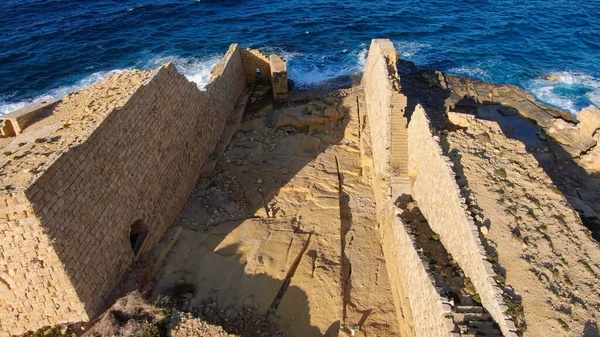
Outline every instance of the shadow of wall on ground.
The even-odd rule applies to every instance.
[[[517,115],[513,116],[505,116],[495,110],[491,114],[476,117],[483,120],[493,121],[497,123],[506,137],[523,143],[526,147],[526,151],[535,158],[539,165],[550,178],[560,193],[564,195],[572,208],[578,211],[583,224],[590,230],[594,239],[600,242],[600,219],[586,216],[581,207],[581,203],[592,202],[598,204],[600,193],[600,178],[595,174],[590,174],[573,160],[572,156],[565,150],[561,144],[549,137],[543,136],[543,129],[534,122]],[[463,112],[477,115],[476,111],[463,107]]]
[[[399,60],[397,65],[401,83],[401,91],[407,98],[407,108],[404,115],[408,118],[409,123],[417,105],[421,105],[430,121],[431,128],[434,135],[441,136],[443,132],[452,131],[452,125],[449,124],[446,112],[448,111],[447,102],[453,92],[447,88],[442,72],[421,70],[410,61]],[[444,137],[440,137],[440,145],[445,154],[453,163],[453,169],[457,183],[464,197],[471,193],[463,186],[468,186],[462,165],[459,157],[449,155],[449,146]],[[495,257],[491,262],[495,272],[502,277],[506,278],[506,271],[498,262],[498,252],[494,247],[488,244],[486,239],[480,235],[480,238],[488,256]],[[521,296],[511,290],[510,295],[513,301],[521,303]],[[526,329],[526,322],[519,322],[518,328],[522,329]],[[489,220],[486,220],[485,224],[488,228],[492,226]],[[477,222],[476,217],[472,216],[473,219],[478,226],[483,225]]]
[[[295,221],[292,214],[286,214],[291,219],[286,227],[279,230],[292,232],[295,238],[302,240],[304,247],[288,271],[284,280],[278,280],[266,274],[249,275],[245,271],[248,262],[241,260],[238,253],[241,248],[237,244],[219,248],[224,238],[249,219],[258,219],[255,213],[267,214],[266,222],[276,213],[282,211],[271,203],[282,187],[295,177],[299,171],[312,162],[330,146],[341,143],[349,119],[348,115],[349,109],[345,108],[346,114],[344,118],[331,124],[332,138],[329,143],[307,149],[293,155],[283,152],[269,152],[245,147],[247,139],[234,137],[228,147],[229,153],[237,153],[237,157],[228,157],[227,162],[220,160],[211,177],[199,179],[195,189],[189,199],[188,204],[195,202],[197,194],[207,182],[226,171],[238,180],[248,180],[254,185],[257,176],[256,172],[260,172],[261,185],[250,195],[244,187],[247,204],[246,215],[243,219],[216,224],[196,231],[206,233],[207,237],[203,250],[220,256],[227,265],[226,271],[208,276],[220,283],[227,284],[232,282],[239,285],[240,290],[245,287],[255,287],[265,293],[276,294],[271,298],[260,301],[269,305],[267,310],[263,304],[258,311],[265,318],[271,315],[277,316],[280,304],[284,301],[293,303],[294,313],[282,313],[293,317],[287,317],[285,324],[292,325],[283,329],[289,334],[289,329],[302,331],[302,336],[337,336],[342,328],[340,319],[333,321],[324,335],[318,328],[311,325],[308,297],[304,290],[290,284],[297,268],[302,259],[324,259],[323,255],[310,245],[311,237],[321,235],[310,228],[303,228],[299,220]],[[251,108],[245,115],[255,119],[244,118],[244,123],[254,123],[264,132],[271,135],[282,130],[273,128],[272,122],[277,116],[271,116],[272,111],[261,114]],[[311,90],[293,93],[292,106],[300,105],[319,97],[325,97],[325,93],[333,89],[329,86],[321,86]],[[230,333],[241,333],[245,336],[252,336],[252,332],[223,321],[218,315],[203,315],[201,311],[201,316],[210,323],[221,325]],[[302,138],[309,133],[309,128],[296,128],[286,136]],[[190,256],[189,260],[196,261],[210,271],[211,265],[202,260],[205,255],[200,256]],[[339,268],[341,261],[322,261],[321,265]],[[172,279],[184,279],[189,276],[183,267]],[[271,102],[267,100],[254,107],[259,110]],[[208,298],[202,301],[207,302],[225,295],[215,294],[213,299]],[[345,88],[352,82],[344,81]],[[276,115],[278,106],[273,107]]]
[[[279,289],[266,314],[262,315],[252,312],[254,303],[242,308],[227,308],[224,313],[218,313],[219,307],[211,307],[219,299],[210,298],[201,306],[197,308],[186,307],[186,302],[180,297],[190,292],[195,295],[197,284],[189,283],[175,284],[161,295],[167,296],[173,299],[175,306],[181,310],[193,313],[197,317],[208,323],[220,326],[227,332],[233,334],[238,334],[244,337],[265,336],[280,336],[276,330],[270,325],[278,323],[270,320],[269,315],[276,315],[279,303],[284,295],[288,298],[292,298],[295,305],[295,316],[294,325],[302,330],[302,336],[338,336],[341,325],[340,320],[332,322],[328,330],[323,334],[318,328],[311,325],[310,320],[310,313],[308,296],[301,288],[294,286],[263,273],[251,275],[245,273],[247,263],[241,260],[236,253],[240,249],[240,245],[231,245],[219,249],[220,253],[227,255],[232,266],[225,274],[230,277],[236,277],[236,282],[239,282],[241,287],[248,284],[265,289]],[[216,240],[208,246],[208,250],[215,250],[220,242]],[[217,275],[225,285],[229,281],[222,275]],[[237,314],[233,313],[230,309],[234,309]],[[285,329],[281,329],[285,332],[290,333]],[[233,266],[234,262],[238,264]]]
[[[450,110],[473,115],[480,119],[497,122],[503,133],[508,138],[519,141],[525,145],[527,152],[533,156],[541,167],[550,178],[560,193],[564,195],[573,209],[578,210],[580,201],[600,196],[600,177],[590,174],[576,163],[566,150],[556,141],[549,137],[545,137],[541,127],[534,122],[517,114],[506,116],[496,111],[483,115],[477,115],[478,108],[487,105],[501,105],[503,102],[488,102],[481,104],[471,97],[458,97],[448,88],[446,80],[442,73],[433,71],[419,70],[413,63],[401,60],[398,64],[403,93],[408,99],[408,106],[406,114],[410,118],[417,104],[421,104],[430,120],[434,134],[439,134],[443,150],[453,162],[458,184],[468,186],[459,156],[449,155],[451,149],[443,136],[443,132],[449,132],[458,127],[448,123],[446,111]],[[592,236],[596,241],[600,241],[600,219],[594,218],[586,218],[582,212],[578,211],[583,224],[592,231]],[[598,336],[599,332],[596,324],[590,321],[582,332],[584,336]],[[498,252],[483,237],[482,242],[486,248],[486,252],[497,260]],[[506,277],[506,270],[495,261],[494,269],[500,276]],[[522,297],[511,290],[508,294],[513,301],[520,303]],[[470,192],[461,187],[463,196],[467,196]],[[456,102],[454,106],[448,106],[448,102]],[[493,225],[487,220],[486,227]],[[541,151],[544,147],[550,151]],[[460,184],[463,179],[465,184]]]
[[[457,101],[454,106],[447,106],[450,96],[454,94],[447,86],[446,80],[441,72],[429,71],[421,71],[411,62],[400,60],[398,65],[402,86],[402,91],[408,98],[408,106],[406,114],[410,118],[417,103],[422,105],[430,120],[435,133],[439,133],[446,129],[447,118],[445,113],[449,109],[455,111],[474,115],[481,119],[497,122],[506,137],[522,142],[526,147],[527,152],[535,158],[558,189],[567,199],[572,208],[578,211],[584,225],[592,231],[592,236],[596,241],[600,241],[600,219],[585,216],[581,209],[579,202],[590,202],[600,204],[600,177],[596,174],[590,174],[575,162],[570,154],[556,141],[549,137],[544,136],[543,129],[534,122],[519,115],[504,115],[494,110],[485,115],[477,115],[478,108],[487,105],[499,106],[504,102],[487,102],[480,104],[472,97],[464,97]],[[541,151],[544,147],[550,151]]]

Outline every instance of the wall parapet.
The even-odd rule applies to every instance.
[[[481,299],[482,303],[497,323],[505,336],[516,336],[516,328],[513,321],[506,313],[507,307],[503,301],[503,291],[497,284],[494,278],[496,274],[491,263],[486,260],[486,253],[479,236],[479,231],[470,215],[466,213],[467,207],[454,177],[451,160],[443,155],[439,138],[432,135],[429,119],[421,106],[417,105],[411,119],[408,129],[409,163],[410,176],[414,179],[412,190],[413,196],[433,230],[440,235],[442,243],[472,281]]]

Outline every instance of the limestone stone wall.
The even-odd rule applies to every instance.
[[[103,301],[118,284],[126,270],[137,257],[152,248],[177,216],[195,185],[202,165],[214,148],[230,114],[247,83],[240,48],[233,44],[223,61],[217,66],[207,90],[202,92],[177,71],[174,65],[168,64],[153,72],[150,78],[134,89],[125,104],[106,113],[86,139],[71,147],[59,149],[49,156],[55,161],[36,176],[30,185],[2,196],[0,207],[0,259],[0,337],[20,333],[46,325],[69,321],[89,320],[103,309]],[[112,94],[108,89],[105,94],[108,98]],[[69,132],[65,123],[62,132]],[[68,121],[75,126],[78,121]]]
[[[472,281],[481,298],[482,303],[498,324],[505,336],[516,336],[514,323],[505,313],[507,309],[503,301],[503,291],[498,287],[494,278],[495,274],[491,263],[485,259],[485,250],[480,240],[478,229],[471,218],[466,212],[466,206],[456,183],[449,158],[445,157],[439,144],[439,139],[432,135],[428,118],[422,107],[418,105],[413,114],[408,129],[409,163],[410,175],[415,179],[412,188],[413,196],[432,229],[440,235],[442,243]]]
[[[1,199],[0,231],[0,336],[4,337],[14,334],[20,334],[27,330],[59,322],[76,322],[88,318],[84,305],[80,300],[54,248],[50,237],[46,234],[34,212],[31,204],[23,192]]]
[[[370,133],[374,162],[374,172],[376,179],[380,180],[382,188],[386,189],[389,196],[394,199],[403,194],[410,194],[410,187],[408,176],[407,120],[405,113],[407,102],[406,96],[402,94],[396,64],[398,57],[392,42],[386,39],[374,39],[371,44],[362,81],[365,93],[365,97],[370,125]]]
[[[282,101],[287,99],[288,95],[288,82],[287,63],[280,57],[273,54],[269,56],[271,73],[271,85],[273,93],[273,97],[275,101]]]
[[[391,142],[391,126],[389,122],[391,113],[391,106],[392,90],[390,82],[388,80],[388,63],[385,55],[381,49],[387,50],[390,54],[390,49],[394,48],[392,43],[386,40],[373,40],[370,47],[366,65],[363,74],[362,83],[364,88],[366,105],[370,122],[370,130],[371,144],[374,161],[373,166],[374,175],[386,177],[389,176],[389,169],[390,155],[389,151]]]
[[[270,84],[271,80],[271,74],[270,61],[268,57],[258,50],[247,48],[240,50],[246,75],[247,81],[251,83],[261,82]],[[260,78],[257,77],[257,70],[260,70]]]
[[[382,205],[380,211],[382,215],[380,223],[382,243],[386,261],[386,265],[392,288],[397,313],[404,314],[397,320],[409,329],[409,334],[417,337],[444,336],[450,336],[455,327],[451,316],[451,307],[448,299],[441,296],[436,289],[434,279],[429,270],[429,264],[426,257],[422,255],[415,243],[414,237],[407,231],[407,227],[399,216],[400,211],[393,203],[389,202]]]

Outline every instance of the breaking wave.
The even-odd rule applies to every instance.
[[[352,51],[342,50],[334,54],[327,55],[309,54],[298,54],[293,58],[289,59],[288,68],[290,79],[294,80],[297,85],[302,86],[321,82],[341,76],[363,71],[366,63],[367,52],[367,48],[365,44],[361,44],[359,48]]]
[[[97,83],[114,74],[131,70],[135,68],[146,70],[154,69],[168,62],[173,62],[179,71],[189,80],[196,83],[202,91],[210,79],[213,67],[222,59],[222,55],[213,55],[205,58],[199,58],[191,57],[187,58],[175,56],[158,56],[143,62],[138,63],[135,67],[130,67],[104,71],[95,72],[72,84],[58,87],[50,90],[43,94],[32,98],[18,101],[11,101],[12,96],[6,95],[0,98],[0,114],[5,114],[23,107],[40,100],[60,99],[72,92],[75,92]]]
[[[52,89],[41,95],[28,99],[15,102],[11,102],[10,97],[0,97],[0,114],[4,114],[19,109],[39,100],[47,100],[60,99],[72,92],[77,91],[101,81],[108,76],[121,72],[132,70],[129,68],[125,69],[117,69],[113,70],[96,72],[85,77],[72,85],[67,85]]]
[[[215,65],[221,61],[224,55],[212,55],[204,58],[189,57],[187,58],[176,56],[164,56],[156,57],[143,63],[140,67],[141,69],[148,70],[156,68],[166,63],[171,62],[177,67],[178,71],[184,75],[190,81],[196,83],[199,89],[203,90],[210,80],[212,71]]]
[[[172,56],[158,56],[152,57],[145,61],[140,61],[132,67],[96,72],[89,75],[73,84],[62,86],[35,97],[14,102],[9,96],[0,97],[0,114],[5,114],[25,106],[39,100],[60,99],[71,92],[75,92],[96,83],[113,74],[131,70],[135,68],[146,70],[154,69],[171,61],[187,79],[197,84],[199,89],[203,90],[210,80],[212,70],[216,64],[222,60],[223,54],[214,54],[203,58]],[[267,55],[273,53],[279,55],[289,63],[289,76],[301,86],[324,81],[340,76],[362,71],[365,67],[367,52],[366,45],[362,44],[359,49],[352,51],[343,50],[333,55],[320,55],[286,51],[280,48],[260,48]]]
[[[537,98],[549,104],[563,109],[574,114],[580,111],[581,109],[590,105],[594,105],[600,108],[600,79],[584,73],[568,72],[551,72],[543,77],[534,79],[527,83],[526,88],[532,92]]]

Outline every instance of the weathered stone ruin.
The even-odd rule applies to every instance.
[[[269,59],[258,51],[242,49],[237,45],[232,45],[221,63],[216,66],[206,91],[201,91],[169,64],[151,72],[139,72],[122,80],[118,74],[102,83],[66,97],[56,107],[50,116],[45,115],[45,105],[28,109],[25,119],[21,110],[3,117],[3,124],[13,128],[5,134],[19,134],[28,124],[34,131],[17,138],[4,147],[5,155],[2,159],[2,201],[0,289],[0,322],[2,334],[17,334],[46,325],[64,322],[88,321],[99,314],[109,293],[118,286],[127,268],[141,255],[149,251],[171,225],[192,191],[202,166],[215,147],[231,113],[244,95],[248,83],[255,82],[258,68],[264,81],[272,80]],[[286,64],[277,58],[273,73],[277,78],[279,98],[283,95]]]
[[[10,336],[47,325],[94,320],[128,284],[132,266],[142,265],[145,289],[152,298],[171,293],[182,310],[207,317],[225,315],[229,324],[249,315],[261,317],[291,336],[522,336],[526,316],[534,334],[544,329],[533,313],[513,305],[518,297],[539,310],[552,310],[552,304],[536,298],[547,290],[541,280],[561,282],[559,292],[572,294],[575,285],[561,279],[591,284],[596,276],[598,250],[578,216],[561,193],[545,193],[555,187],[541,168],[534,168],[529,182],[543,182],[545,199],[539,201],[525,184],[517,190],[538,206],[521,210],[515,206],[506,212],[515,218],[501,230],[490,224],[510,195],[488,202],[481,194],[499,184],[518,193],[508,168],[484,167],[492,160],[469,147],[475,137],[489,153],[519,154],[527,165],[538,165],[520,143],[511,147],[484,145],[507,140],[494,124],[457,111],[476,95],[452,96],[463,88],[449,76],[406,73],[391,41],[377,38],[371,44],[365,70],[351,88],[322,92],[288,92],[287,63],[280,57],[233,45],[215,69],[204,92],[168,64],[150,72],[137,71],[114,75],[102,82],[56,102],[48,102],[3,116],[2,135],[14,137],[5,146],[0,171],[2,183],[0,234],[0,336]],[[529,295],[517,283],[505,257],[517,250],[540,281]],[[582,276],[567,276],[565,269],[552,270],[551,277],[540,270],[555,258],[533,251],[546,243],[554,255],[592,272]],[[569,131],[589,144],[597,132],[593,110],[582,115],[588,121]],[[597,306],[591,285],[572,316],[574,327]],[[558,230],[538,227],[525,236],[528,223],[523,217],[536,215],[536,225],[556,221]],[[424,76],[428,87],[418,89],[421,99],[408,87],[411,76]],[[538,213],[557,211],[543,206],[544,200],[567,210],[545,219]],[[552,137],[555,125],[571,124],[558,114],[546,121]],[[502,247],[494,242],[512,232],[517,246]],[[510,109],[495,101],[472,105],[477,109]],[[478,173],[486,169],[499,176],[479,184]],[[593,169],[593,148],[575,160],[587,160]],[[571,242],[551,244],[568,230]],[[475,168],[461,167],[460,150]],[[440,109],[428,98],[443,96]],[[590,210],[594,204],[581,197]],[[584,253],[573,253],[575,245]]]

